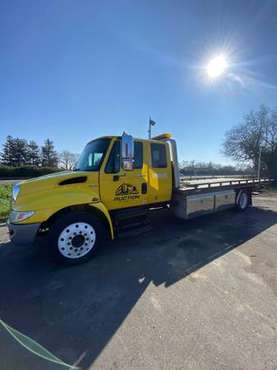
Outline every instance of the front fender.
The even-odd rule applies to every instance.
[[[16,202],[16,204],[13,204],[13,209],[17,211],[34,211],[34,215],[19,224],[40,224],[47,221],[59,212],[67,208],[81,206],[86,206],[93,207],[102,214],[109,226],[111,238],[114,239],[114,234],[112,222],[110,215],[104,204],[100,202],[99,193],[99,188],[95,180],[95,184],[92,189],[91,181],[90,183],[74,185],[61,186],[56,186],[53,188],[39,188],[34,191],[33,187],[28,189],[26,184]]]
[[[105,217],[108,223],[110,230],[111,239],[114,239],[114,233],[112,221],[109,213],[107,209],[103,203],[99,202],[95,203],[93,203],[89,204],[90,207],[95,208],[102,213]]]
[[[19,224],[40,223],[44,222],[52,216],[63,209],[80,205],[84,205],[95,204],[99,203],[99,196],[97,191],[93,192],[88,188],[84,189],[80,187],[79,189],[57,189],[50,191],[39,192],[33,193],[31,192],[20,198],[13,207],[14,210],[19,211],[34,211],[34,215]]]

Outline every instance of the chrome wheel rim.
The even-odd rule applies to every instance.
[[[73,259],[77,259],[82,257],[88,254],[93,248],[95,244],[96,240],[96,233],[94,228],[90,224],[83,222],[77,222],[69,225],[63,229],[59,236],[58,241],[58,247],[59,251],[64,257]]]
[[[245,209],[247,205],[248,199],[247,195],[246,193],[242,193],[240,196],[239,202],[240,204],[241,209]]]

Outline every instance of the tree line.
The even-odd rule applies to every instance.
[[[3,146],[3,149],[0,153],[0,163],[2,166],[13,167],[22,167],[26,166],[39,167],[45,167],[55,169],[59,167],[68,170],[72,169],[78,157],[78,155],[65,150],[59,154],[55,149],[53,141],[48,138],[46,139],[41,147],[33,140],[28,141],[21,138],[15,138],[9,135],[6,139],[6,141]]]
[[[238,175],[245,175],[254,176],[255,174],[254,169],[249,166],[245,167],[238,167],[230,165],[224,165],[218,164],[211,162],[197,162],[199,161],[182,161],[179,165],[181,175],[186,176],[214,176],[221,175],[219,176]]]

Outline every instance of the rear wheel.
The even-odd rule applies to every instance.
[[[67,264],[76,264],[84,262],[94,256],[103,239],[104,233],[104,229],[100,220],[95,216],[85,212],[75,212],[73,213],[67,214],[58,219],[50,228],[49,239],[54,256],[61,261]]]
[[[249,205],[249,200],[248,193],[246,191],[242,191],[238,193],[236,204],[238,209],[241,211],[243,211],[247,209]]]

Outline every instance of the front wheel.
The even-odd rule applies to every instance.
[[[49,238],[51,249],[55,257],[66,264],[76,264],[84,262],[91,258],[95,254],[103,239],[103,233],[104,231],[100,220],[95,216],[85,212],[76,212],[64,215],[54,223],[50,229]]]

